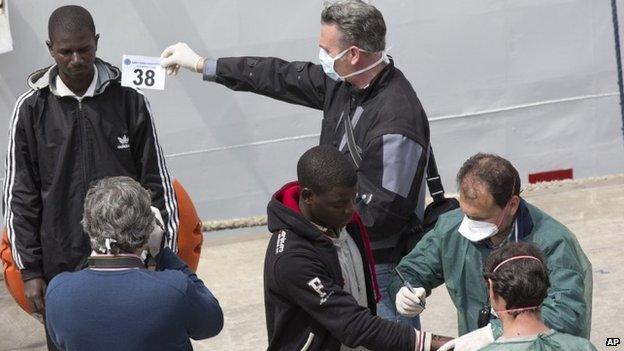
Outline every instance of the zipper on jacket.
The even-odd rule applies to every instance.
[[[86,128],[84,123],[83,118],[85,118],[81,99],[77,99],[79,112],[78,121],[80,129],[80,138],[81,146],[80,144],[81,150],[82,165],[83,189],[83,195],[85,195],[88,187],[87,176],[86,163],[87,159],[86,140]]]

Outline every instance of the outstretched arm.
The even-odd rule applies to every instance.
[[[202,73],[205,80],[217,82],[233,90],[253,92],[283,101],[323,110],[327,86],[335,83],[326,77],[321,66],[306,62],[290,62],[276,58],[268,57],[237,57],[221,58],[217,60],[201,57],[184,43],[177,43],[165,49],[161,55],[161,64],[169,74],[176,74],[181,66],[193,72]]]

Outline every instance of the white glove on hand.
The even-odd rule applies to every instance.
[[[450,350],[459,351],[475,351],[480,349],[494,342],[494,338],[492,328],[490,324],[482,328],[473,331],[469,333],[448,342],[438,349],[438,351],[446,351]]]
[[[156,257],[160,251],[164,233],[164,226],[163,222],[162,217],[159,210],[155,207],[151,205],[151,209],[155,216],[155,226],[148,239],[148,251],[152,257]]]
[[[410,289],[404,286],[398,291],[395,302],[397,312],[401,315],[407,317],[414,317],[420,314],[424,309],[423,307],[425,303],[426,296],[426,292],[424,288],[414,288],[414,293],[411,292]]]
[[[201,72],[201,67],[197,68],[198,64],[203,58],[196,53],[185,43],[180,42],[166,48],[160,55],[161,59],[160,65],[165,68],[168,75],[176,75],[180,67],[183,67],[194,72]]]

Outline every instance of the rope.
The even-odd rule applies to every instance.
[[[236,218],[232,219],[218,220],[203,221],[203,231],[214,231],[230,229],[234,229],[254,227],[264,226],[267,224],[267,220],[266,216],[251,216],[253,217]]]

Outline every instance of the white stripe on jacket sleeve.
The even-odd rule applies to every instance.
[[[169,236],[166,244],[172,251],[177,253],[177,239],[179,223],[179,217],[176,197],[168,170],[166,166],[164,155],[157,136],[155,123],[151,106],[145,95],[139,89],[134,89],[143,96],[144,100],[151,122],[154,144],[157,155],[159,172],[161,178],[165,203],[165,207],[168,213],[168,220],[166,225]]]
[[[7,150],[7,155],[5,165],[5,176],[3,189],[4,205],[4,223],[7,230],[8,238],[12,251],[13,261],[20,270],[25,268],[15,240],[15,234],[13,222],[14,216],[12,209],[12,202],[13,198],[12,193],[15,180],[16,169],[15,154],[15,132],[19,118],[19,111],[23,102],[29,97],[35,93],[35,90],[29,90],[18,97],[17,101],[12,114],[9,127],[9,142]]]

